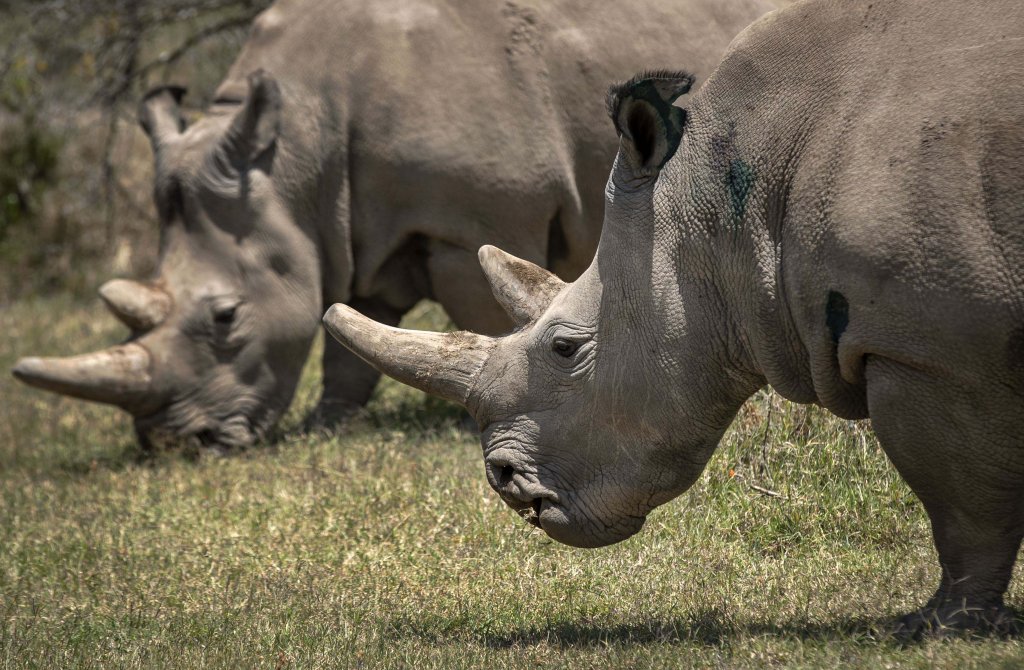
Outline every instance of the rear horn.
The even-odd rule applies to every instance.
[[[123,279],[113,279],[100,286],[99,295],[112,313],[125,324],[134,330],[143,332],[153,329],[165,320],[170,312],[172,301],[170,296],[163,290],[135,281]]]
[[[478,256],[482,269],[490,284],[493,295],[517,326],[524,326],[539,318],[566,284],[551,272],[533,263],[516,257],[490,245],[484,245],[479,249]]]

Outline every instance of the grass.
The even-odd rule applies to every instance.
[[[341,432],[302,434],[296,426],[315,398],[318,375],[312,364],[276,441],[232,458],[195,458],[176,452],[140,459],[126,416],[115,410],[38,393],[0,376],[0,667],[424,668],[655,667],[1021,667],[1024,647],[1018,640],[946,640],[903,646],[871,636],[872,629],[927,600],[939,573],[924,512],[883,456],[867,425],[839,420],[816,408],[796,407],[767,392],[749,402],[693,490],[655,512],[640,535],[608,549],[585,551],[559,546],[517,519],[486,486],[477,438],[461,429],[459,411],[394,383],[383,383],[365,413]],[[123,334],[96,303],[56,297],[23,301],[0,310],[0,368],[7,369],[19,354],[76,353],[112,342]],[[1024,583],[1016,578],[1008,601],[1024,605]],[[438,312],[420,309],[415,318],[437,324]]]

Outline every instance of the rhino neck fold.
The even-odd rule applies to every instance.
[[[731,146],[732,157],[715,156],[722,146],[711,141],[713,161],[698,173],[690,172],[680,178],[685,184],[674,192],[686,194],[673,211],[684,211],[684,220],[700,222],[662,233],[678,251],[674,260],[680,286],[697,286],[702,300],[713,301],[720,313],[715,335],[722,337],[728,372],[745,379],[752,392],[767,382],[786,398],[799,402],[813,402],[815,397],[807,361],[807,353],[791,313],[785,279],[786,185],[790,177],[784,166],[774,166],[763,158],[757,145]],[[706,216],[709,171],[717,217]]]
[[[809,147],[823,145],[838,153],[837,141],[828,124],[840,88],[830,81],[845,65],[832,62],[827,69],[774,63],[775,44],[757,41],[758,29],[773,22],[771,16],[754,25],[734,44],[717,70],[692,101],[690,120],[681,151],[662,174],[676,185],[666,189],[679,199],[670,210],[683,213],[681,231],[674,231],[681,254],[677,260],[681,274],[697,282],[707,277],[707,286],[718,290],[731,332],[725,337],[732,350],[729,356],[739,371],[759,377],[789,400],[805,403],[822,401],[821,381],[815,367],[835,363],[834,346],[817,342],[826,322],[825,304],[830,286],[809,285],[797,277],[795,269],[819,266],[824,260],[808,246],[808,237],[829,216],[821,198],[832,192],[831,160],[811,155]],[[817,35],[807,50],[820,49],[825,60],[832,49]],[[821,301],[822,309],[807,313],[807,304]],[[857,414],[832,405],[828,407],[841,415]],[[785,79],[774,75],[781,71],[796,75]],[[759,62],[773,62],[772,68],[757,67]]]

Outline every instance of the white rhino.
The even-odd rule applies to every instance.
[[[651,61],[684,61],[709,74],[736,33],[770,8],[759,0],[629,0],[595,6],[582,0],[496,0],[468,3],[451,0],[283,0],[262,14],[206,115],[187,130],[179,106],[184,89],[169,86],[150,93],[141,104],[141,122],[152,141],[156,162],[155,198],[162,223],[160,267],[151,282],[115,280],[100,288],[105,303],[133,330],[129,342],[104,351],[67,358],[20,360],[13,373],[27,383],[64,394],[119,405],[133,414],[139,438],[197,436],[204,445],[245,445],[271,426],[290,401],[324,307],[340,300],[391,324],[424,296],[438,300],[460,327],[497,334],[509,323],[492,301],[475,252],[486,241],[495,241],[567,278],[579,275],[594,254],[602,220],[602,188],[617,146],[602,129],[603,113],[597,91]],[[323,393],[315,416],[335,418],[366,401],[380,375],[332,341],[325,348]],[[643,41],[621,41],[624,26],[644,33]]]
[[[488,481],[503,499],[560,542],[587,548],[616,542],[638,532],[650,510],[678,495],[695,481],[743,401],[767,383],[791,401],[820,404],[843,418],[870,418],[888,456],[928,509],[942,568],[941,584],[928,605],[900,622],[905,635],[936,625],[1008,627],[1003,601],[1024,530],[1024,125],[1024,2],[1000,0],[979,7],[961,0],[824,0],[803,2],[767,16],[742,33],[685,111],[671,103],[692,85],[688,73],[642,74],[610,93],[609,110],[620,137],[620,150],[607,184],[605,221],[597,256],[579,280],[567,285],[543,269],[486,246],[479,253],[495,295],[521,327],[506,337],[408,332],[379,325],[342,305],[325,315],[327,330],[366,360],[406,383],[465,404],[481,425]]]

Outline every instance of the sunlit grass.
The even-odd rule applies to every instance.
[[[927,600],[939,573],[924,512],[887,462],[866,424],[841,421],[818,409],[793,406],[766,392],[748,402],[703,476],[690,492],[655,512],[640,535],[613,547],[588,552],[559,546],[518,520],[486,486],[477,438],[463,430],[458,409],[385,381],[364,414],[339,433],[302,434],[296,426],[315,399],[318,374],[311,363],[297,399],[274,442],[230,458],[191,458],[173,452],[145,458],[136,450],[128,419],[116,410],[54,397],[22,387],[5,375],[0,380],[0,666],[7,667],[627,667],[837,667],[1016,667],[1024,661],[1021,642],[997,640],[930,642],[905,648],[872,638],[871,629]],[[7,369],[21,353],[76,353],[114,341],[122,333],[98,305],[56,298],[20,303],[0,312],[0,367]],[[418,310],[415,318],[433,328],[444,324],[436,310]],[[1015,580],[1009,601],[1020,608],[1024,587]]]

